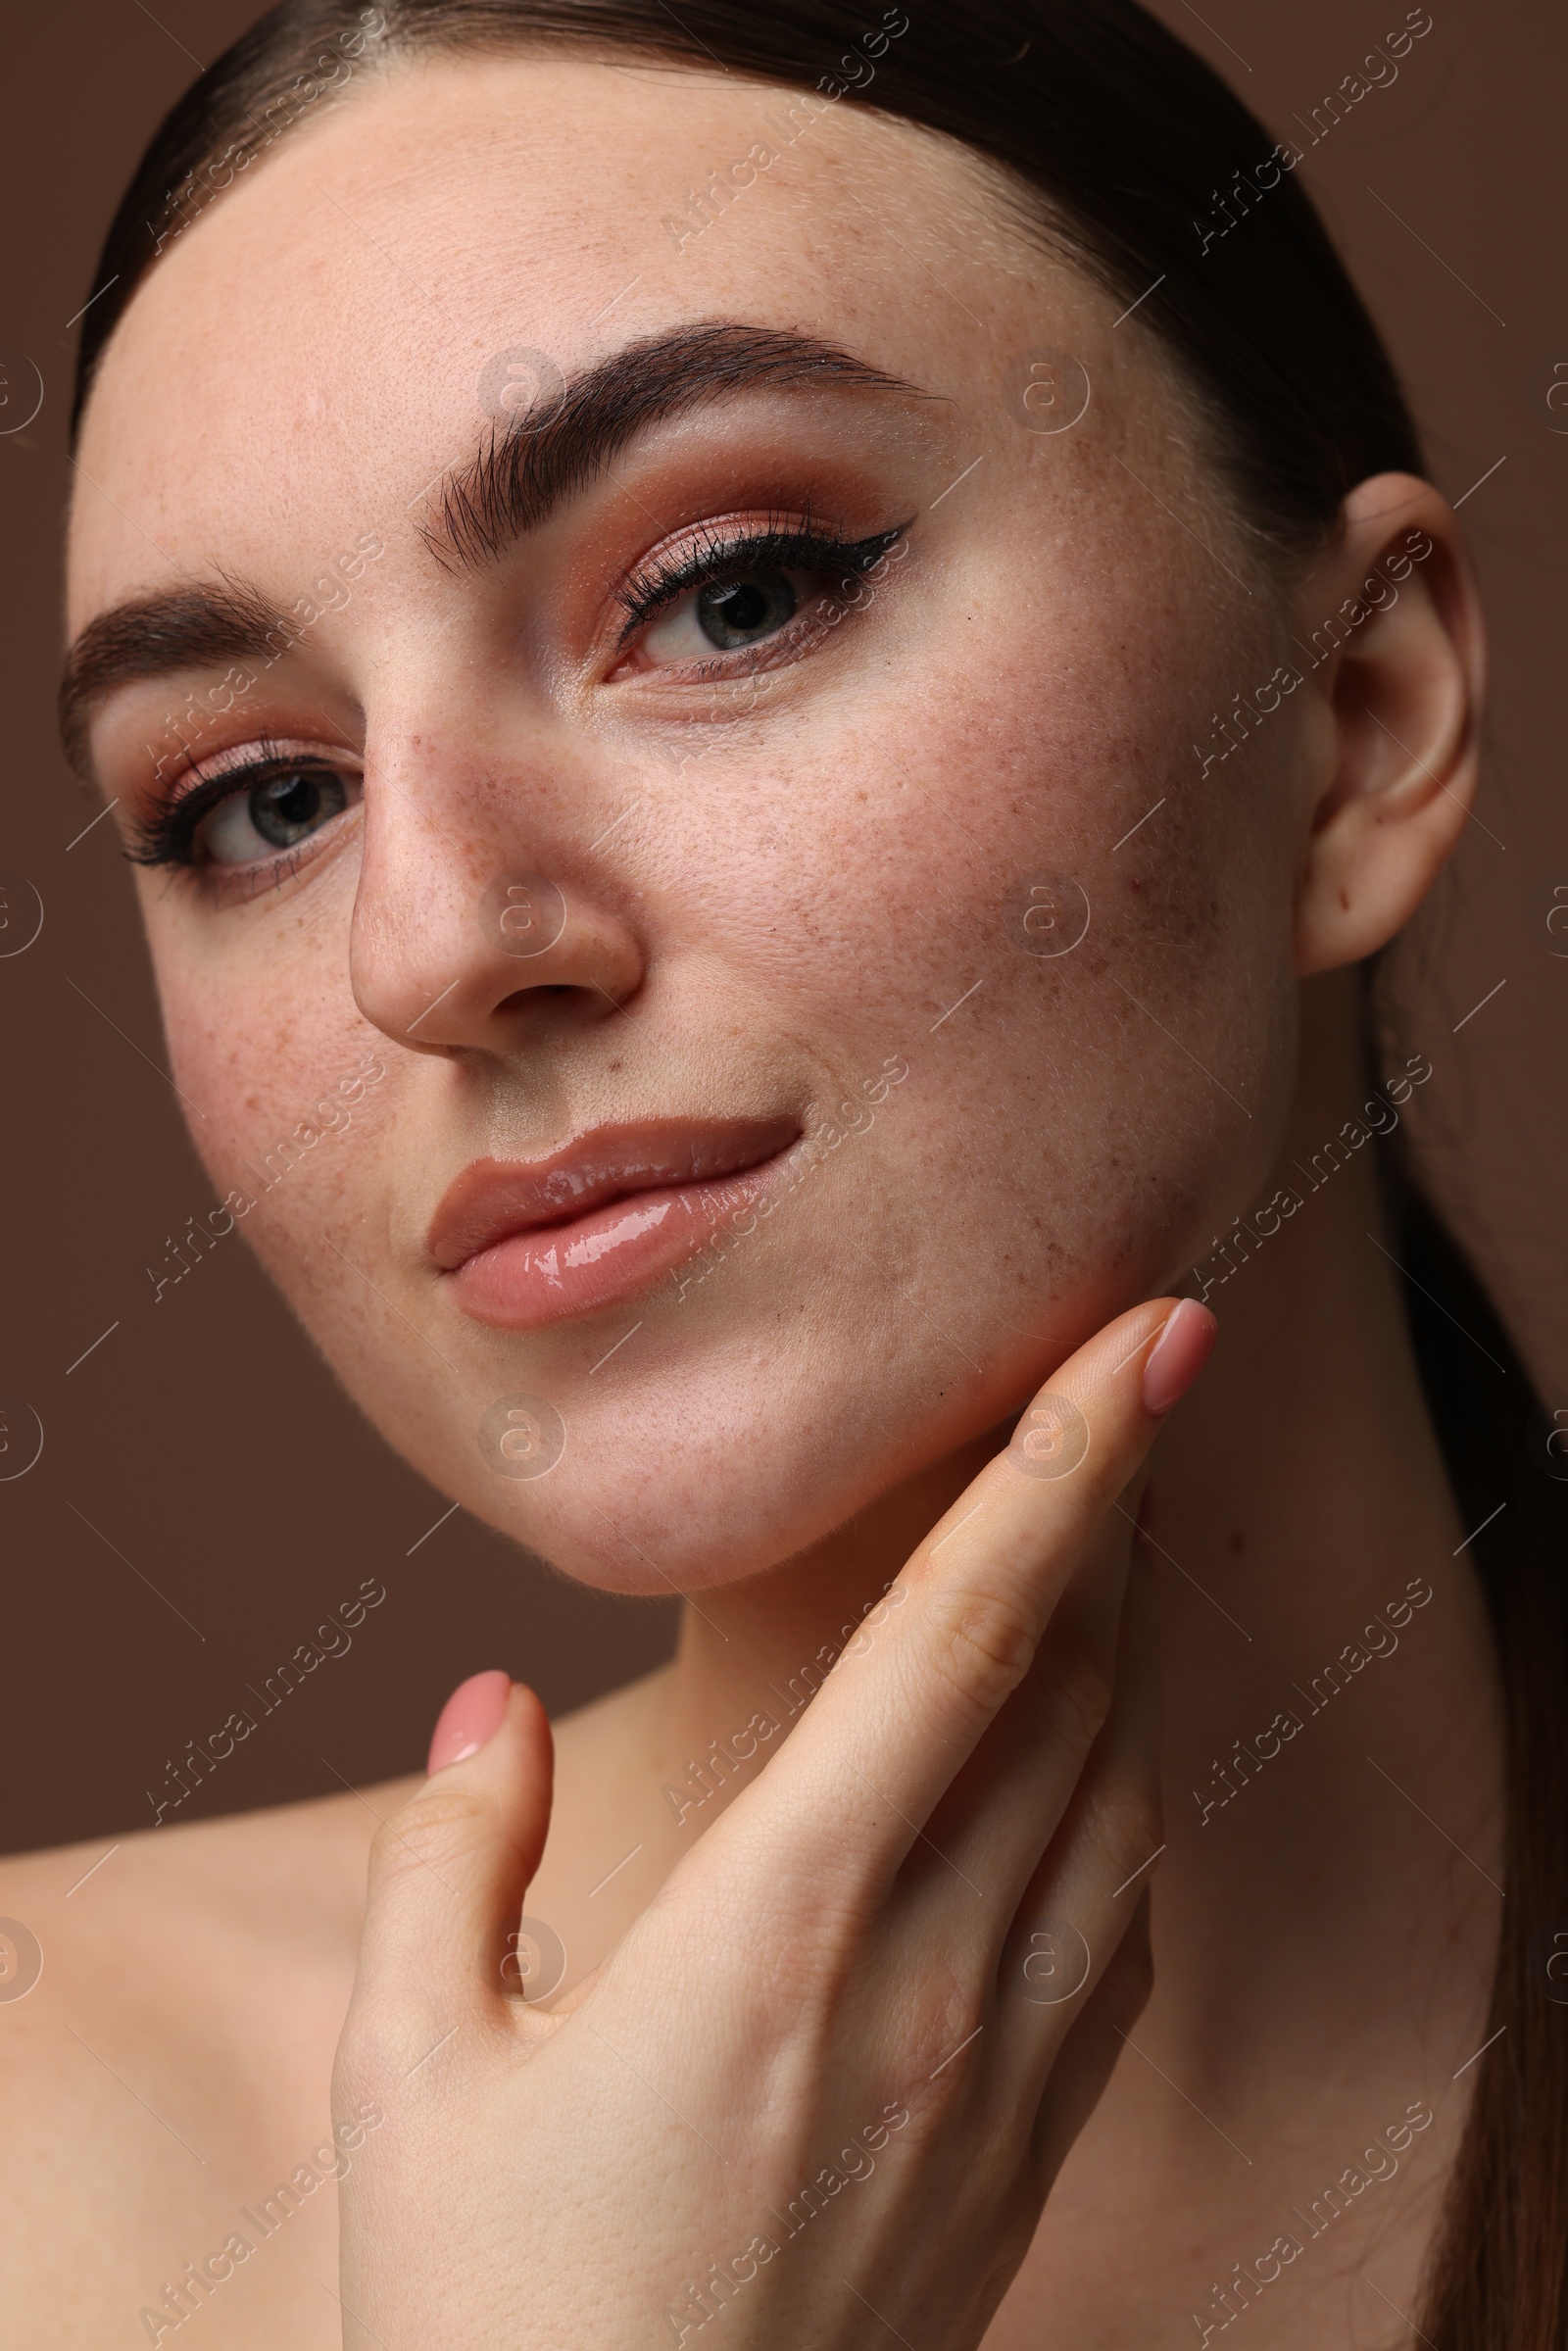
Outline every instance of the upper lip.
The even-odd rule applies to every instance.
[[[596,1128],[537,1160],[476,1159],[452,1182],[434,1211],[426,1238],[426,1249],[439,1267],[451,1272],[482,1250],[514,1234],[568,1221],[629,1195],[739,1174],[783,1151],[802,1131],[798,1118],[779,1117],[658,1118]]]

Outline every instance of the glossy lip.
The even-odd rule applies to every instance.
[[[426,1238],[427,1252],[454,1287],[455,1302],[479,1322],[529,1329],[623,1299],[693,1253],[728,1211],[749,1205],[764,1187],[771,1166],[803,1131],[799,1118],[658,1119],[599,1128],[536,1161],[476,1160],[454,1180],[436,1208]]]

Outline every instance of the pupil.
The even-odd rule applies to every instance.
[[[728,649],[773,631],[788,621],[798,609],[798,598],[789,580],[782,572],[768,571],[705,588],[698,600],[698,618],[705,633],[717,649]]]
[[[257,831],[271,845],[282,849],[293,845],[346,807],[346,795],[340,781],[332,775],[292,772],[254,788],[250,796],[250,812]]]

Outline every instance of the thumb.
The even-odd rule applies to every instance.
[[[454,2023],[485,2013],[500,2016],[516,1971],[503,1973],[524,1895],[543,1852],[552,1805],[553,1742],[549,1722],[536,1693],[498,1671],[472,1676],[447,1700],[429,1749],[431,1777],[401,1810],[381,1825],[370,1849],[368,1903],[354,2005],[368,2000],[417,2020],[437,2012]]]

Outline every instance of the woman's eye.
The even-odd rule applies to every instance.
[[[650,661],[675,663],[741,649],[764,640],[786,625],[816,589],[817,575],[805,571],[760,567],[720,576],[677,598],[644,634],[641,650]]]
[[[302,765],[276,773],[222,802],[197,828],[196,840],[215,864],[245,865],[299,845],[349,806],[349,780],[332,770]]]

